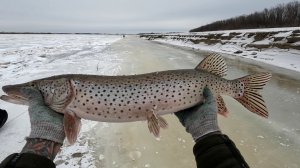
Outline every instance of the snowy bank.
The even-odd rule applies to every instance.
[[[295,28],[258,29],[219,31],[190,33],[177,33],[155,34],[141,34],[140,37],[151,40],[174,45],[186,47],[193,49],[204,50],[212,52],[217,52],[231,55],[248,62],[268,67],[268,69],[275,69],[276,72],[293,77],[296,75],[300,80],[300,26]]]

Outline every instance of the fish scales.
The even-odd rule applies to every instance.
[[[75,93],[75,99],[68,105],[68,109],[72,110],[80,117],[98,121],[117,122],[144,120],[154,112],[159,115],[175,112],[192,106],[203,101],[202,94],[203,89],[206,85],[211,86],[212,90],[221,91],[221,87],[225,87],[229,85],[235,85],[233,81],[223,80],[219,81],[217,77],[205,72],[201,73],[195,70],[174,70],[140,75],[118,77],[97,77],[90,81],[85,79],[78,78],[72,79]],[[230,97],[235,92],[242,92],[234,88],[234,92],[231,88],[227,90]]]
[[[160,116],[162,115],[177,112],[203,102],[202,91],[207,86],[213,92],[218,108],[218,113],[224,116],[228,116],[228,111],[221,95],[227,95],[234,98],[250,111],[263,117],[268,117],[268,112],[264,100],[259,92],[271,78],[271,74],[266,72],[247,76],[232,80],[221,78],[226,75],[227,67],[224,59],[219,54],[211,54],[199,63],[194,69],[171,70],[137,75],[121,76],[104,76],[94,75],[72,74],[55,76],[41,79],[22,84],[2,86],[2,90],[8,95],[2,95],[0,98],[5,101],[17,104],[28,104],[28,100],[21,90],[25,87],[31,87],[37,89],[42,93],[46,105],[56,111],[64,114],[64,125],[65,131],[68,141],[72,144],[75,142],[79,132],[81,118],[98,121],[113,122],[123,122],[143,120],[147,120],[149,132],[159,137],[160,128],[167,128],[167,121]]]

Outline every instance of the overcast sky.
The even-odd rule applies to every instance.
[[[111,33],[129,33],[152,32],[187,31],[193,28],[219,20],[263,10],[265,8],[273,7],[278,4],[290,2],[292,0],[0,0],[0,31],[19,32],[88,32]]]

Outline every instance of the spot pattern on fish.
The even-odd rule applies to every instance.
[[[71,106],[72,109],[79,109],[83,111],[87,114],[95,115],[104,118],[112,118],[125,121],[137,118],[145,119],[154,112],[160,112],[174,108],[173,103],[180,106],[199,102],[201,98],[202,90],[205,86],[203,81],[205,78],[200,78],[196,80],[192,79],[196,77],[197,72],[191,73],[189,71],[177,73],[171,72],[166,72],[154,73],[146,75],[137,75],[121,80],[118,78],[102,79],[98,81],[92,81],[86,82],[83,80],[78,79],[74,80],[75,98],[74,102]]]

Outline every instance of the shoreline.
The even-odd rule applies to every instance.
[[[265,63],[266,62],[257,61],[249,58],[238,56],[234,56],[236,55],[221,52],[217,51],[218,54],[219,52],[223,56],[229,59],[233,60],[237,60],[260,68],[272,71],[272,74],[275,74],[280,77],[283,77],[294,80],[299,80],[300,82],[300,74],[298,71],[289,69],[271,64]],[[180,48],[186,50],[197,52],[205,52],[210,53],[214,51],[194,48],[187,46],[182,46],[165,42],[152,40],[154,42],[163,45],[172,46],[170,47]]]

